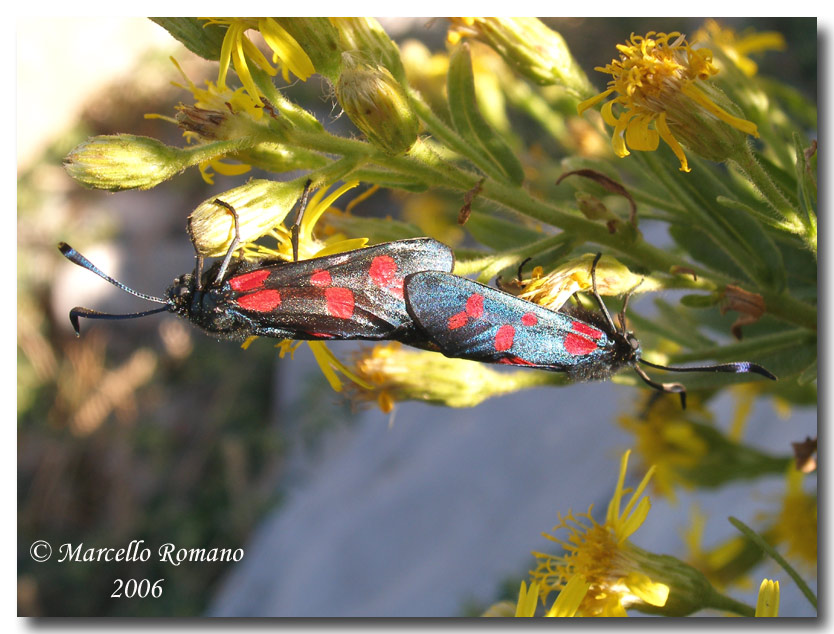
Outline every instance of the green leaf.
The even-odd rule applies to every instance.
[[[741,479],[751,479],[774,474],[784,474],[791,462],[791,458],[768,455],[753,448],[739,444],[727,437],[718,429],[711,425],[689,421],[690,428],[708,446],[708,451],[701,457],[696,465],[688,469],[681,469],[690,483],[700,487],[717,487],[729,482]]]
[[[750,337],[743,340],[709,348],[701,348],[691,352],[672,355],[673,364],[712,361],[719,363],[741,361],[754,361],[761,364],[781,379],[785,379],[797,376],[817,359],[817,348],[816,337],[803,329],[756,337]],[[733,376],[723,375],[729,381]],[[737,377],[746,375],[733,375]]]
[[[715,271],[740,281],[752,281],[733,259],[728,256],[725,250],[714,241],[708,233],[699,229],[695,226],[681,223],[675,223],[670,226],[669,231],[676,243],[681,247],[695,260]]]
[[[681,297],[680,301],[682,305],[691,308],[710,308],[718,303],[720,299],[717,294],[691,294]]]
[[[743,203],[719,195],[717,202],[726,208],[726,220],[735,226],[739,234],[743,236],[745,249],[757,262],[755,269],[759,282],[764,286],[769,286],[780,292],[786,287],[786,274],[780,251],[769,234],[765,232],[757,218],[761,218],[760,213]]]
[[[797,196],[799,200],[799,205],[808,223],[816,227],[817,187],[815,172],[805,155],[805,150],[800,139],[799,135],[795,133],[793,138],[794,142],[794,148],[796,155],[796,164],[795,164],[797,184]]]
[[[517,248],[541,239],[545,235],[517,221],[512,221],[493,214],[483,213],[471,215],[465,226],[468,231],[477,241],[490,248],[497,251],[504,251]]]
[[[172,36],[197,55],[206,59],[215,61],[220,59],[222,43],[228,27],[207,23],[196,18],[153,17],[149,19],[167,30]]]
[[[816,359],[803,370],[797,378],[797,382],[801,385],[809,384],[817,380],[817,361]]]
[[[484,155],[495,168],[490,175],[498,180],[519,186],[524,180],[523,169],[518,159],[504,140],[487,122],[481,113],[476,100],[473,74],[468,44],[462,44],[455,49],[450,56],[447,85],[448,98],[453,125],[458,133],[471,145],[473,150]]]
[[[371,218],[348,215],[327,214],[325,221],[327,225],[345,233],[349,237],[370,237],[372,243],[393,241],[421,236],[425,234],[417,225],[391,219]]]
[[[690,330],[676,328],[676,320],[663,318],[649,319],[635,312],[630,312],[627,317],[639,339],[651,341],[652,337],[665,339],[686,348],[692,349],[693,343],[705,347],[715,346],[715,342],[702,335],[698,335],[694,329]]]

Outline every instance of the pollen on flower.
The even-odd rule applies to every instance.
[[[578,114],[614,95],[613,99],[604,104],[601,111],[604,121],[614,128],[612,143],[615,153],[622,158],[630,154],[629,150],[652,151],[658,149],[660,138],[671,148],[680,162],[682,171],[689,172],[690,168],[679,139],[689,147],[714,160],[726,160],[709,154],[710,123],[726,124],[746,134],[759,136],[755,124],[734,116],[721,107],[698,84],[718,73],[710,49],[692,47],[681,33],[657,33],[650,31],[645,37],[632,34],[627,43],[616,46],[621,56],[604,67],[595,67],[598,71],[612,75],[607,90],[578,104]],[[620,112],[613,111],[616,105]]]
[[[570,510],[566,516],[559,515],[559,522],[550,534],[544,533],[544,537],[560,545],[564,553],[559,555],[537,552],[533,553],[538,561],[536,569],[530,572],[530,580],[539,583],[543,600],[552,591],[562,591],[573,577],[580,576],[587,585],[587,592],[578,604],[577,616],[626,616],[626,608],[637,603],[664,606],[669,593],[668,585],[651,579],[652,571],[644,565],[650,556],[630,544],[627,539],[644,521],[650,504],[647,497],[641,497],[653,470],[651,468],[622,510],[619,506],[625,492],[623,487],[629,452],[625,452],[621,462],[619,478],[603,524],[598,522],[591,515],[592,506],[586,513],[575,514]],[[556,537],[560,530],[567,533],[564,537]]]

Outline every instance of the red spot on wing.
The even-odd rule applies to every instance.
[[[315,286],[323,287],[330,286],[332,282],[331,273],[327,270],[321,270],[314,272],[310,279],[310,283]]]
[[[536,315],[530,312],[523,314],[521,320],[523,325],[528,326],[533,326],[538,323],[538,319]]]
[[[597,349],[597,344],[593,341],[573,333],[570,333],[566,335],[564,342],[564,347],[568,353],[575,356],[586,355]]]
[[[232,289],[239,292],[254,290],[262,286],[263,283],[270,274],[269,269],[258,269],[230,279],[229,283]]]
[[[498,363],[503,364],[509,365],[532,366],[536,364],[532,363],[514,355],[510,355],[512,356],[505,357],[498,360]]]
[[[572,321],[571,326],[575,332],[589,336],[596,340],[600,339],[603,333],[600,331],[582,322],[577,321]]]
[[[466,314],[470,317],[476,319],[482,316],[483,312],[484,296],[480,294],[475,293],[468,298],[466,304]]]
[[[321,339],[330,339],[334,338],[334,335],[326,333],[314,332],[307,333],[311,336],[317,337]]]
[[[465,325],[468,319],[466,312],[459,312],[449,318],[448,325],[448,329],[453,330],[459,328]]]
[[[495,338],[495,349],[498,351],[505,351],[512,347],[514,338],[515,330],[513,326],[506,324],[498,329]]]
[[[337,318],[348,319],[353,315],[354,309],[354,295],[348,288],[335,287],[325,289],[326,308],[329,314]]]
[[[388,288],[393,294],[400,298],[404,298],[404,278],[397,278]]]
[[[396,262],[391,256],[385,255],[374,257],[371,263],[369,271],[369,275],[373,282],[379,287],[390,291],[401,299],[404,295],[403,288],[404,279],[397,276],[397,266]]]
[[[277,290],[271,289],[264,289],[248,295],[241,297],[236,300],[238,305],[243,309],[258,312],[268,312],[279,306],[281,302],[280,294]]]

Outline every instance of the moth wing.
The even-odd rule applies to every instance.
[[[449,247],[431,238],[416,238],[385,243],[365,248],[292,263],[275,263],[244,275],[228,278],[230,288],[253,286],[236,300],[238,310],[258,323],[265,335],[271,329],[292,330],[296,339],[379,339],[394,338],[407,340],[413,328],[405,308],[403,287],[405,277],[417,271],[428,270],[452,271],[455,257]]]
[[[570,317],[468,279],[441,272],[418,272],[406,278],[406,307],[415,323],[445,356],[486,362],[537,367],[557,371],[568,371],[592,357],[598,356],[607,339],[604,333]]]

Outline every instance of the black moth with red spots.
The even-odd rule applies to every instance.
[[[621,330],[617,329],[596,289],[595,269],[600,256],[596,255],[591,268],[593,293],[601,312],[593,312],[577,307],[570,307],[557,312],[488,286],[441,271],[421,271],[408,276],[405,283],[406,307],[417,328],[423,331],[428,341],[447,357],[468,359],[482,362],[531,367],[567,373],[574,381],[605,380],[624,367],[631,365],[643,381],[658,390],[678,393],[685,408],[685,387],[678,383],[656,383],[637,364],[675,372],[697,371],[742,373],[753,372],[774,380],[776,376],[751,361],[682,368],[661,366],[645,361],[641,356],[640,345],[634,334],[625,330],[625,304],[620,314]]]
[[[357,250],[294,262],[275,259],[257,262],[230,260],[215,264],[204,273],[185,274],[176,279],[162,298],[136,292],[103,273],[73,248],[62,242],[59,247],[63,254],[73,262],[99,275],[129,293],[163,305],[157,309],[126,315],[112,315],[80,307],[75,308],[69,313],[75,332],[79,332],[78,318],[123,319],[167,311],[182,316],[211,335],[221,339],[240,340],[253,336],[306,340],[338,339],[395,340],[418,346],[424,339],[422,333],[416,331],[405,309],[403,285],[405,277],[417,271],[428,270],[452,271],[455,259],[448,246],[429,238],[417,238],[381,244]]]

